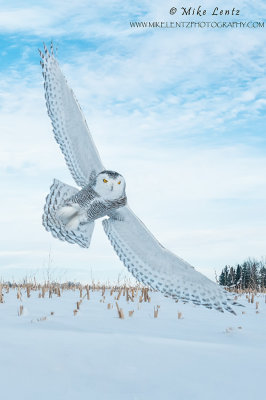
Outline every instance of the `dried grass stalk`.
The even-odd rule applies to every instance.
[[[89,287],[87,284],[86,287],[85,286],[86,289],[86,293],[88,301],[90,298]]]
[[[118,310],[118,315],[120,319],[124,319],[124,314],[122,308],[119,308],[118,304],[116,301],[117,312]]]
[[[0,303],[3,303],[4,302],[3,297],[2,286],[0,283]]]
[[[121,288],[118,294],[117,299],[118,300],[119,300],[122,293],[122,289]]]

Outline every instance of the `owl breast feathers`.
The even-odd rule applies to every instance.
[[[110,214],[119,208],[125,206],[127,203],[127,199],[126,195],[120,197],[116,199],[109,200],[101,197],[98,193],[95,192],[93,188],[88,185],[72,197],[66,202],[66,206],[74,206],[78,205],[83,212],[86,216],[86,221],[82,221],[82,223],[86,222],[90,222]]]
[[[57,209],[57,216],[65,226],[67,230],[73,230],[77,229],[79,225],[90,223],[99,218],[109,215],[110,216],[114,216],[115,210],[126,205],[127,201],[125,190],[125,180],[119,173],[105,170],[101,172],[91,180],[89,184],[66,200],[64,204]]]

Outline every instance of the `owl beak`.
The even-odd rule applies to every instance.
[[[111,191],[113,191],[113,185],[111,185]]]

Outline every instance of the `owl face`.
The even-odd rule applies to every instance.
[[[112,171],[104,171],[100,173],[96,176],[96,178],[94,188],[95,191],[102,197],[108,200],[117,199],[121,197],[125,196],[125,180],[122,175],[116,172]]]

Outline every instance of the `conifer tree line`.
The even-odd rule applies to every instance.
[[[240,289],[245,289],[260,290],[266,287],[266,259],[259,261],[255,259],[248,259],[241,264],[239,264],[235,267],[226,265],[219,276],[218,281],[220,285],[227,287],[234,287]]]

